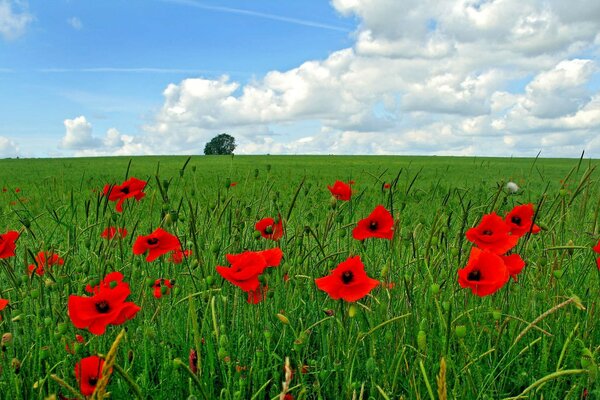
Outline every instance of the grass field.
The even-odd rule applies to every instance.
[[[0,233],[19,231],[15,256],[1,259],[0,298],[10,302],[1,313],[0,399],[83,398],[74,371],[79,360],[92,355],[108,356],[112,369],[106,390],[113,399],[279,399],[286,381],[288,399],[508,399],[600,399],[600,321],[600,273],[592,247],[599,242],[600,187],[596,160],[419,157],[225,156],[217,157],[149,157],[127,158],[0,160],[0,222]],[[464,234],[492,210],[503,216],[518,204],[533,203],[541,233],[522,237],[514,249],[526,263],[516,283],[512,279],[494,294],[480,298],[458,284],[458,270],[466,266],[472,245]],[[68,310],[69,295],[92,295],[84,290],[115,270],[122,273],[131,290],[128,300],[141,308],[134,317],[97,335],[75,327]],[[257,304],[247,303],[247,294],[217,274],[216,266],[229,266],[225,255],[276,248],[283,250],[281,265],[265,269],[259,280],[266,296]],[[347,258],[359,255],[369,276],[382,282],[357,303],[332,299],[314,284]],[[131,250],[138,236],[149,234],[159,227],[177,236],[183,249],[192,250],[180,265],[170,262],[167,254],[151,262]],[[379,205],[383,205],[395,218],[393,239],[354,240],[352,230]],[[143,200],[126,199],[121,214],[102,192],[105,185],[119,184],[131,176],[148,182]],[[260,219],[281,215],[285,234],[278,242],[256,236],[255,225]],[[58,254],[65,264],[47,267],[43,276],[27,270],[41,251]],[[354,181],[352,201],[334,200],[327,187],[337,180]],[[108,226],[127,228],[127,237],[108,241],[100,236]],[[156,299],[152,285],[159,278],[175,281],[173,288]],[[507,181],[517,182],[521,189],[513,195],[503,188]],[[197,352],[197,362],[189,361],[191,352]]]

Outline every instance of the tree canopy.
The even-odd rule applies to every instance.
[[[211,139],[206,145],[204,149],[204,155],[231,155],[236,147],[235,138],[225,133],[223,133]]]

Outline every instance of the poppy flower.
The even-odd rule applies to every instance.
[[[6,258],[15,256],[15,251],[16,247],[15,242],[19,237],[19,233],[16,231],[7,231],[9,232],[0,235],[0,258]]]
[[[383,186],[384,189],[389,189],[391,186],[391,184],[389,183],[384,183]]]
[[[351,302],[357,301],[364,297],[374,288],[380,283],[378,280],[368,277],[364,269],[364,265],[359,256],[354,256],[341,263],[327,276],[314,280],[319,289],[325,291],[333,299],[342,299]]]
[[[142,199],[145,195],[143,191],[148,182],[143,181],[133,177],[119,185],[104,185],[103,194],[108,197],[109,201],[117,201],[116,208],[117,213],[123,211],[122,205],[125,200],[130,198],[134,198],[138,201]]]
[[[511,235],[514,235],[518,237],[522,237],[530,231],[534,234],[540,233],[540,226],[533,224],[534,209],[532,203],[515,206],[505,217],[505,221],[509,228]]]
[[[0,297],[0,311],[1,311],[9,304],[9,300],[5,299],[1,299]]]
[[[161,228],[158,228],[148,236],[139,236],[136,240],[133,246],[133,254],[138,255],[148,252],[146,259],[150,263],[162,255],[172,251],[181,249],[180,241],[176,236],[169,233]]]
[[[269,218],[264,218],[259,221],[255,224],[255,229],[260,232],[262,237],[268,239],[272,240],[277,241],[283,236],[283,226],[280,214],[277,219]]]
[[[508,270],[509,274],[513,279],[515,281],[517,281],[517,275],[521,272],[525,265],[524,260],[517,254],[512,254],[508,256],[501,256],[502,259],[505,265]]]
[[[74,370],[76,378],[79,384],[81,393],[85,396],[90,396],[94,393],[97,384],[102,377],[102,371],[104,364],[104,360],[96,355],[93,355],[82,359],[76,364]]]
[[[483,216],[481,222],[475,227],[468,229],[466,233],[467,239],[472,242],[478,247],[483,250],[487,250],[499,255],[505,253],[517,244],[519,237],[515,235],[510,235],[510,228],[504,220],[494,212]]]
[[[51,252],[39,252],[35,259],[36,264],[34,265],[32,264],[28,266],[28,270],[30,274],[34,272],[39,276],[42,276],[51,266],[58,265],[64,265],[64,260],[56,254]]]
[[[19,188],[15,188],[15,193],[20,193],[21,191],[21,189]]]
[[[231,182],[229,186],[229,187],[233,187],[237,186],[237,182]]]
[[[473,247],[467,265],[458,271],[458,281],[461,287],[466,288],[470,288],[473,294],[482,297],[492,294],[501,288],[509,279],[509,272],[504,262],[500,256],[490,251],[483,250]]]
[[[342,181],[336,180],[333,186],[328,185],[327,187],[331,193],[336,199],[344,201],[348,201],[351,199],[352,191],[350,186]]]
[[[186,258],[192,254],[192,250],[185,250],[177,249],[173,251],[172,252],[168,260],[168,261],[173,263],[176,264],[180,264],[182,263],[184,258]]]
[[[597,263],[597,267],[600,272],[600,257],[599,258],[598,257],[596,261]]]
[[[369,238],[375,238],[392,239],[394,233],[393,229],[394,221],[392,215],[383,206],[378,205],[368,217],[358,222],[352,233],[354,238],[358,240],[363,240]]]
[[[154,282],[153,289],[153,294],[155,298],[161,298],[163,294],[168,295],[176,282],[173,280],[164,279],[160,278],[162,279],[158,279]]]
[[[109,240],[113,239],[117,234],[119,238],[125,238],[128,232],[125,228],[108,227],[102,232],[101,237]]]
[[[597,244],[592,248],[593,251],[599,254],[600,254],[600,239]]]
[[[100,284],[92,288],[89,286],[85,289],[89,292],[94,293],[92,297],[71,295],[68,300],[68,310],[69,316],[76,328],[83,329],[88,329],[92,334],[99,335],[104,334],[105,330],[108,325],[119,325],[134,317],[141,308],[132,302],[125,301],[130,294],[130,289],[128,284],[122,281],[123,275],[118,272],[113,272],[106,277]]]
[[[258,276],[268,267],[274,267],[280,264],[283,254],[284,253],[278,248],[268,250],[255,252],[249,251],[236,255],[228,254],[225,256],[232,267],[216,266],[217,272],[225,279],[236,286],[240,287],[244,291],[249,292],[258,290],[260,286]]]

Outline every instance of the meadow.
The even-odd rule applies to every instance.
[[[599,241],[600,187],[596,159],[563,159],[337,156],[197,156],[69,159],[0,159],[0,234],[16,230],[15,255],[0,259],[0,298],[9,300],[1,316],[0,399],[84,399],[75,366],[88,356],[99,355],[110,368],[86,383],[97,387],[91,398],[138,399],[600,399],[600,322],[600,271],[593,248]],[[535,222],[542,230],[524,234],[510,251],[526,262],[522,271],[492,294],[480,297],[458,283],[458,271],[468,264],[473,244],[465,234],[491,212],[504,216],[517,205],[532,203]],[[93,288],[109,291],[124,287],[114,281],[102,289],[104,277],[116,270],[131,290],[127,300],[138,306],[99,335],[75,326],[68,305],[70,296],[93,296]],[[247,293],[217,272],[217,266],[229,266],[227,255],[280,248],[284,258],[259,274],[261,291],[253,305]],[[360,256],[367,275],[380,283],[357,301],[334,299],[314,283],[352,256]],[[186,253],[177,264],[167,253],[151,261],[132,250],[138,239],[160,228],[176,236]],[[356,240],[352,230],[380,204],[394,217],[393,238]],[[120,213],[104,191],[132,177],[146,181],[143,199],[127,198]],[[283,236],[273,241],[256,232],[255,223],[269,217],[282,222]],[[327,188],[337,180],[353,183],[351,201],[336,200]],[[55,254],[64,261],[39,269],[38,253]],[[126,228],[127,236],[109,239],[100,236],[107,227]],[[514,194],[504,187],[509,180],[521,187]]]

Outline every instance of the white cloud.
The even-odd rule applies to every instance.
[[[92,135],[92,125],[88,122],[84,116],[80,116],[73,119],[65,119],[64,124],[66,131],[65,135],[62,140],[59,147],[66,149],[77,150],[96,147],[99,143],[98,139],[94,138]]]
[[[0,137],[0,157],[5,158],[10,157],[14,157],[18,156],[19,153],[19,149],[16,143],[8,138],[1,136]]]
[[[27,27],[33,20],[33,16],[26,11],[26,8],[17,13],[13,8],[13,4],[22,4],[19,2],[8,0],[0,0],[0,36],[7,40],[11,40],[23,35]]]
[[[356,17],[359,22],[353,47],[332,52],[326,59],[307,61],[287,71],[272,71],[247,83],[237,82],[224,75],[218,79],[192,78],[169,84],[163,93],[165,103],[137,137],[108,132],[100,149],[111,149],[118,153],[201,153],[204,143],[218,133],[227,132],[238,138],[238,153],[321,153],[535,155],[542,148],[544,155],[578,156],[583,148],[600,157],[600,146],[595,134],[600,126],[600,102],[598,62],[600,51],[600,4],[597,0],[574,0],[575,5],[559,0],[406,0],[333,0],[332,4],[340,14]]]
[[[67,19],[67,22],[72,28],[76,30],[80,30],[83,28],[83,24],[81,20],[77,17],[72,17]]]

